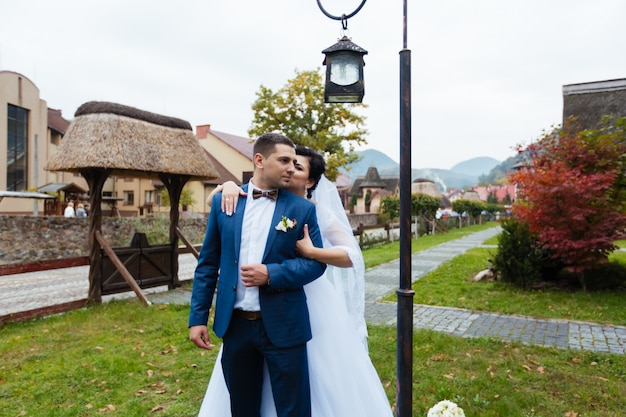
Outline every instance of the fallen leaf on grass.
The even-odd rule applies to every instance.
[[[444,353],[439,353],[441,354],[431,356],[430,360],[431,359],[433,361],[442,361],[444,358]]]
[[[572,362],[576,364],[578,364],[582,363],[582,360],[581,360],[577,358],[572,358]]]
[[[152,370],[147,370],[146,372],[149,377],[152,377],[154,373],[154,371]]]
[[[608,382],[610,380],[608,379],[600,376],[596,376],[596,378],[604,382]]]
[[[540,365],[540,363],[531,359],[529,356],[530,355],[526,355],[527,360],[533,364],[536,365]]]
[[[543,374],[545,371],[545,369],[541,366],[540,365],[537,369],[537,372],[541,374]]]
[[[452,380],[450,379],[454,379],[455,375],[453,373],[449,373],[449,374],[442,375],[446,378]]]
[[[115,411],[116,409],[116,407],[114,405],[110,404],[105,407],[101,408],[98,409],[98,412],[102,412]]]
[[[573,411],[567,411],[566,413],[565,411],[564,417],[577,417],[579,414]]]
[[[149,411],[153,412],[165,410],[165,407],[161,405],[157,405],[159,406],[156,406]]]
[[[522,365],[522,367],[528,371],[532,371],[532,368],[530,366],[526,365]]]

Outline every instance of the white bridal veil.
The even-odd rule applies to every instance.
[[[358,334],[366,345],[367,331],[364,315],[364,263],[361,251],[355,238],[337,189],[338,188],[323,175],[311,197],[316,202],[318,221],[322,234],[324,247],[340,247],[347,252],[353,264],[353,268],[341,268],[328,265],[326,275],[333,285],[343,301]]]

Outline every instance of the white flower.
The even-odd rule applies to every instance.
[[[280,222],[276,225],[275,229],[279,231],[286,232],[290,229],[294,228],[298,222],[294,219],[289,219],[285,216],[282,216],[282,218]]]
[[[448,400],[443,400],[438,403],[434,406],[428,411],[427,417],[465,417],[464,411],[459,407],[455,403]]]

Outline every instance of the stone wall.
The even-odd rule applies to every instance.
[[[0,265],[23,264],[46,260],[67,259],[88,256],[88,237],[89,219],[67,218],[56,216],[0,216]],[[104,217],[102,223],[102,232],[104,239],[114,247],[124,247],[129,245],[133,235],[137,231],[146,233],[151,245],[164,244],[168,243],[169,227],[169,218],[164,216],[147,218],[133,217]],[[206,218],[183,218],[178,222],[183,234],[192,244],[201,244],[206,230]],[[353,229],[357,229],[361,222],[365,227],[376,226],[379,214],[370,213],[368,214],[349,214],[349,220]]]
[[[55,216],[0,216],[0,265],[22,264],[46,260],[64,259],[88,256],[88,237],[89,219],[67,218]],[[128,246],[136,230],[148,234],[148,240],[151,245],[168,243],[169,225],[169,218],[164,217],[144,218],[120,218],[104,217],[102,223],[102,235],[113,246]],[[201,244],[203,240],[207,221],[203,218],[180,219],[179,225],[185,237],[193,244]]]

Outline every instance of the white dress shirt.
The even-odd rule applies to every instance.
[[[263,197],[255,199],[252,197],[254,186],[250,180],[248,190],[247,199],[242,224],[242,231],[239,258],[239,272],[242,265],[257,264],[262,263],[265,247],[270,229],[275,207],[277,203],[269,198]],[[260,311],[259,295],[259,291],[258,287],[245,287],[239,274],[234,309],[242,309],[246,311]]]

